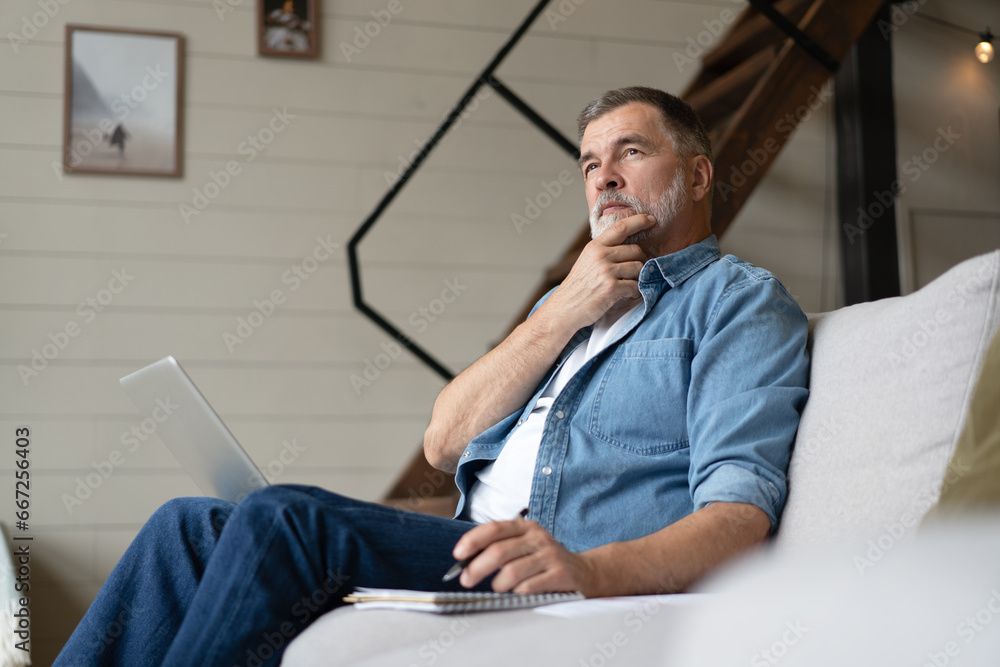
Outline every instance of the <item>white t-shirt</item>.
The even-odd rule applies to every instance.
[[[497,459],[476,473],[477,479],[472,485],[468,495],[468,503],[465,513],[468,518],[477,523],[499,520],[509,520],[528,505],[536,460],[547,416],[551,407],[558,395],[574,375],[586,362],[605,348],[627,319],[642,304],[640,303],[612,321],[605,316],[596,322],[591,336],[579,344],[565,361],[536,402],[528,418],[516,427]]]

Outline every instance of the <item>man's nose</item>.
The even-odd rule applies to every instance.
[[[599,190],[612,189],[618,189],[622,187],[623,181],[620,174],[611,166],[601,166],[597,175],[596,185]]]

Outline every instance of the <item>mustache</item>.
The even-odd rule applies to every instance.
[[[636,197],[613,190],[604,190],[598,197],[591,212],[593,218],[598,219],[602,216],[601,211],[604,206],[610,203],[622,204],[631,207],[636,214],[647,214],[650,212],[648,207],[640,200]]]

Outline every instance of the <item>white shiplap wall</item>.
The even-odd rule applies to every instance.
[[[1000,121],[1000,58],[984,66],[973,57],[976,36],[902,14],[897,15],[898,29],[893,33],[896,88],[897,145],[899,178],[906,189],[896,203],[896,221],[900,244],[901,287],[904,293],[918,289],[960,261],[1000,247]],[[922,12],[974,30],[1000,25],[1000,4],[992,0],[966,0],[954,3],[941,0],[929,0]],[[900,86],[900,82],[919,80],[921,85]],[[916,157],[925,163],[926,169],[917,166]],[[954,141],[950,145],[943,140],[950,135]]]
[[[530,0],[403,0],[403,12],[348,64],[338,46],[388,3],[380,0],[325,0],[323,15],[323,58],[313,63],[256,57],[251,0],[219,18],[210,0],[69,0],[27,45],[0,44],[0,363],[0,436],[11,446],[19,424],[32,429],[33,634],[36,664],[48,665],[143,521],[165,500],[197,491],[155,437],[129,452],[119,438],[139,421],[116,379],[165,354],[177,355],[257,462],[265,467],[293,437],[306,451],[275,480],[311,483],[367,499],[378,498],[418,444],[441,380],[405,353],[358,395],[349,381],[388,339],[352,309],[344,253],[329,258],[297,291],[281,281],[282,273],[311,253],[319,236],[343,244],[386,189],[386,177],[421,144],[534,3]],[[488,95],[436,152],[361,246],[368,300],[455,370],[485,351],[583,221],[585,210],[579,176],[532,225],[517,233],[510,218],[572,163],[495,95]],[[66,22],[180,31],[187,36],[184,180],[60,175],[50,165],[60,157],[63,75],[63,27]],[[643,83],[678,92],[694,70],[678,71],[671,56],[734,3],[587,0],[555,27],[541,18],[501,69],[501,78],[569,137],[575,136],[574,117],[584,103],[607,88]],[[724,243],[729,250],[777,271],[808,311],[834,306],[835,260],[821,296],[827,116],[824,109],[799,132]],[[186,225],[177,208],[229,160],[241,158],[236,147],[284,107],[296,118],[203,212]],[[247,341],[230,353],[221,336],[273,289],[283,289],[289,300]],[[83,329],[39,376],[24,384],[16,369],[71,320]],[[117,448],[126,461],[71,513],[60,499]],[[89,324],[77,314],[77,304],[105,288],[114,270],[124,269],[136,278]],[[467,287],[423,333],[409,325],[410,316],[439,295],[447,279]],[[0,9],[1,34],[18,30],[40,8],[36,0],[7,0]],[[13,522],[12,452],[0,464],[3,523]]]

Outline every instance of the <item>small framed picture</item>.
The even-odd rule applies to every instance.
[[[320,22],[319,7],[319,0],[257,0],[258,54],[269,56],[308,58],[317,58],[319,54],[319,44],[318,27]]]
[[[182,177],[182,109],[184,36],[176,33],[76,25],[66,25],[63,154],[64,173],[94,173]]]

